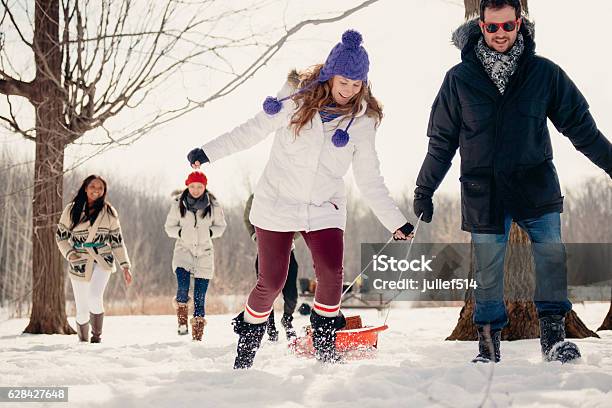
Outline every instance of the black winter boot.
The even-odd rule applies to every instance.
[[[277,329],[276,329],[274,317],[274,312],[273,309],[268,318],[267,325],[267,332],[269,341],[276,342],[277,342],[279,337],[279,333]]]
[[[234,365],[234,369],[247,369],[251,367],[256,353],[260,345],[266,329],[266,322],[259,324],[252,324],[244,321],[244,312],[241,312],[238,316],[233,319],[232,323],[234,331],[239,337],[237,348],[237,354]]]
[[[320,361],[326,363],[335,363],[340,362],[341,356],[336,349],[336,334],[337,330],[345,326],[346,321],[342,313],[335,317],[326,317],[318,315],[313,309],[310,318],[312,329],[313,344],[315,351],[315,357]]]
[[[479,353],[472,361],[473,363],[482,362],[486,363],[493,362],[499,362],[501,358],[500,348],[501,334],[501,329],[495,330],[491,330],[490,325],[477,326],[478,334],[478,341]]]
[[[285,330],[287,340],[290,341],[295,338],[297,337],[296,331],[292,325],[293,317],[292,315],[285,313],[282,318],[281,320],[281,324]]]
[[[563,363],[581,358],[580,352],[576,344],[565,340],[565,318],[560,315],[553,315],[540,318],[540,341],[543,358],[546,361],[559,361]]]

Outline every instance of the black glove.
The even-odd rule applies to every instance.
[[[422,221],[427,223],[431,222],[433,216],[434,208],[432,199],[432,195],[426,192],[422,192],[417,188],[419,192],[415,192],[413,207],[414,213],[418,218],[422,213]]]
[[[179,237],[181,237],[181,235],[182,229],[179,229],[178,234]]]
[[[408,236],[414,230],[414,226],[410,223],[408,222],[401,227],[399,229],[404,235]]]
[[[187,158],[191,165],[195,164],[197,160],[201,165],[205,163],[209,162],[209,159],[201,148],[193,148],[188,154]]]
[[[406,236],[407,236],[412,232],[414,228],[413,225],[408,222],[399,228],[397,229],[400,231]],[[394,240],[398,240],[399,239],[394,236],[396,235],[393,236]]]

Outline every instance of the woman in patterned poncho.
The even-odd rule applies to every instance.
[[[88,342],[90,321],[92,328],[91,343],[100,343],[104,315],[103,294],[111,274],[116,271],[115,260],[121,265],[125,282],[128,286],[132,280],[129,258],[123,240],[117,211],[106,201],[107,183],[101,176],[90,175],[83,182],[76,196],[65,208],[60,219],[56,235],[57,244],[63,256],[69,263],[69,274],[75,301],[77,330],[80,342]]]

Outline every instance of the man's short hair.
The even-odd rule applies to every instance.
[[[522,9],[520,0],[481,0],[480,5],[480,18],[484,23],[484,13],[486,8],[490,8],[497,9],[501,8],[505,6],[512,6],[515,10],[516,17],[518,20],[521,16]]]

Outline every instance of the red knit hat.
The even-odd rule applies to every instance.
[[[207,178],[206,178],[205,174],[199,171],[195,171],[195,172],[190,173],[185,181],[185,185],[187,186],[192,183],[196,182],[204,184],[206,186],[207,182]]]

